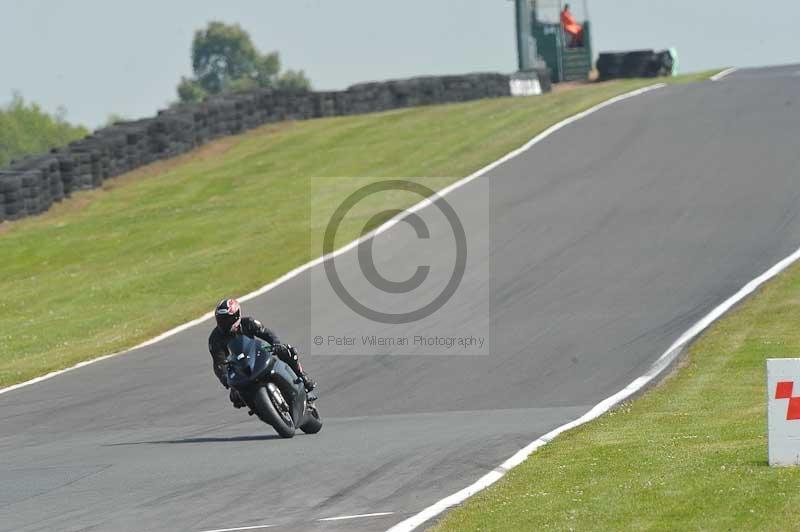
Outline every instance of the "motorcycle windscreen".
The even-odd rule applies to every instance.
[[[252,338],[244,335],[237,335],[228,344],[228,348],[230,352],[235,360],[233,366],[237,374],[248,380],[254,380],[266,371],[270,358],[270,352],[267,344],[256,338]]]
[[[252,373],[254,355],[256,351],[256,347],[254,339],[241,335],[236,335],[233,339],[228,342],[228,348],[234,361],[232,365],[236,373],[244,377],[249,377]]]

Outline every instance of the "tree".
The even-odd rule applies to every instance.
[[[112,126],[117,123],[126,122],[130,120],[129,118],[121,114],[112,112],[108,114],[104,124],[102,127],[107,127]]]
[[[71,125],[66,120],[66,110],[60,107],[55,116],[46,113],[38,104],[26,102],[20,93],[14,92],[10,103],[0,106],[0,167],[4,167],[13,159],[32,154],[43,153],[54,147],[62,146],[87,135],[88,131],[85,127]]]
[[[181,102],[193,102],[200,101],[208,95],[231,91],[245,90],[260,87],[288,88],[306,90],[310,88],[310,83],[302,71],[287,71],[281,74],[280,70],[281,66],[278,52],[262,54],[254,46],[248,33],[240,25],[230,25],[212,20],[205,29],[196,31],[192,45],[192,65],[194,74],[193,78],[182,78],[177,88]]]
[[[281,65],[279,55],[276,51],[259,57],[255,64],[254,73],[255,80],[259,86],[268,87],[273,85],[280,71]]]
[[[253,45],[249,35],[238,25],[229,26],[221,22],[210,22],[205,30],[199,30],[195,33],[192,49],[192,65],[197,81],[208,93],[215,94],[221,92],[231,81],[247,77],[252,75],[259,59],[259,54]]]
[[[177,89],[179,97],[182,102],[198,102],[203,100],[207,95],[206,91],[197,80],[182,77]]]
[[[310,87],[310,83],[303,70],[287,70],[281,75],[276,84],[277,88],[287,90],[306,90]]]

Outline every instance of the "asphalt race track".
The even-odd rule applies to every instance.
[[[320,434],[281,441],[270,428],[232,407],[211,373],[206,347],[209,322],[150,346],[0,396],[0,530],[7,531],[198,531],[274,524],[270,530],[383,530],[467,485],[542,434],[577,417],[639,376],[680,334],[735,291],[800,246],[800,66],[739,71],[721,81],[663,88],[606,108],[562,130],[478,180],[490,180],[490,199],[475,182],[454,191],[447,200],[466,209],[491,201],[490,249],[474,258],[486,262],[491,273],[491,356],[309,356],[305,365],[319,381],[324,427]],[[309,295],[315,281],[306,273],[243,305],[246,311],[269,322],[287,339],[308,350]],[[461,304],[437,318],[470,333],[473,308]],[[329,313],[313,326],[348,330],[344,313]],[[388,514],[334,521],[318,519],[373,513]],[[414,261],[399,243],[395,262]],[[339,259],[355,261],[352,251]]]

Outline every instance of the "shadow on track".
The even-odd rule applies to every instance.
[[[223,443],[238,442],[259,441],[278,440],[282,439],[279,435],[269,435],[247,436],[225,437],[206,437],[188,438],[172,440],[128,442],[104,445],[107,446],[147,445],[170,444],[185,444],[208,443]]]

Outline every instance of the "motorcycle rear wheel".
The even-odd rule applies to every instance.
[[[309,412],[308,419],[299,427],[304,433],[309,434],[316,434],[321,430],[322,426],[322,421],[317,408],[315,405],[308,405]]]

